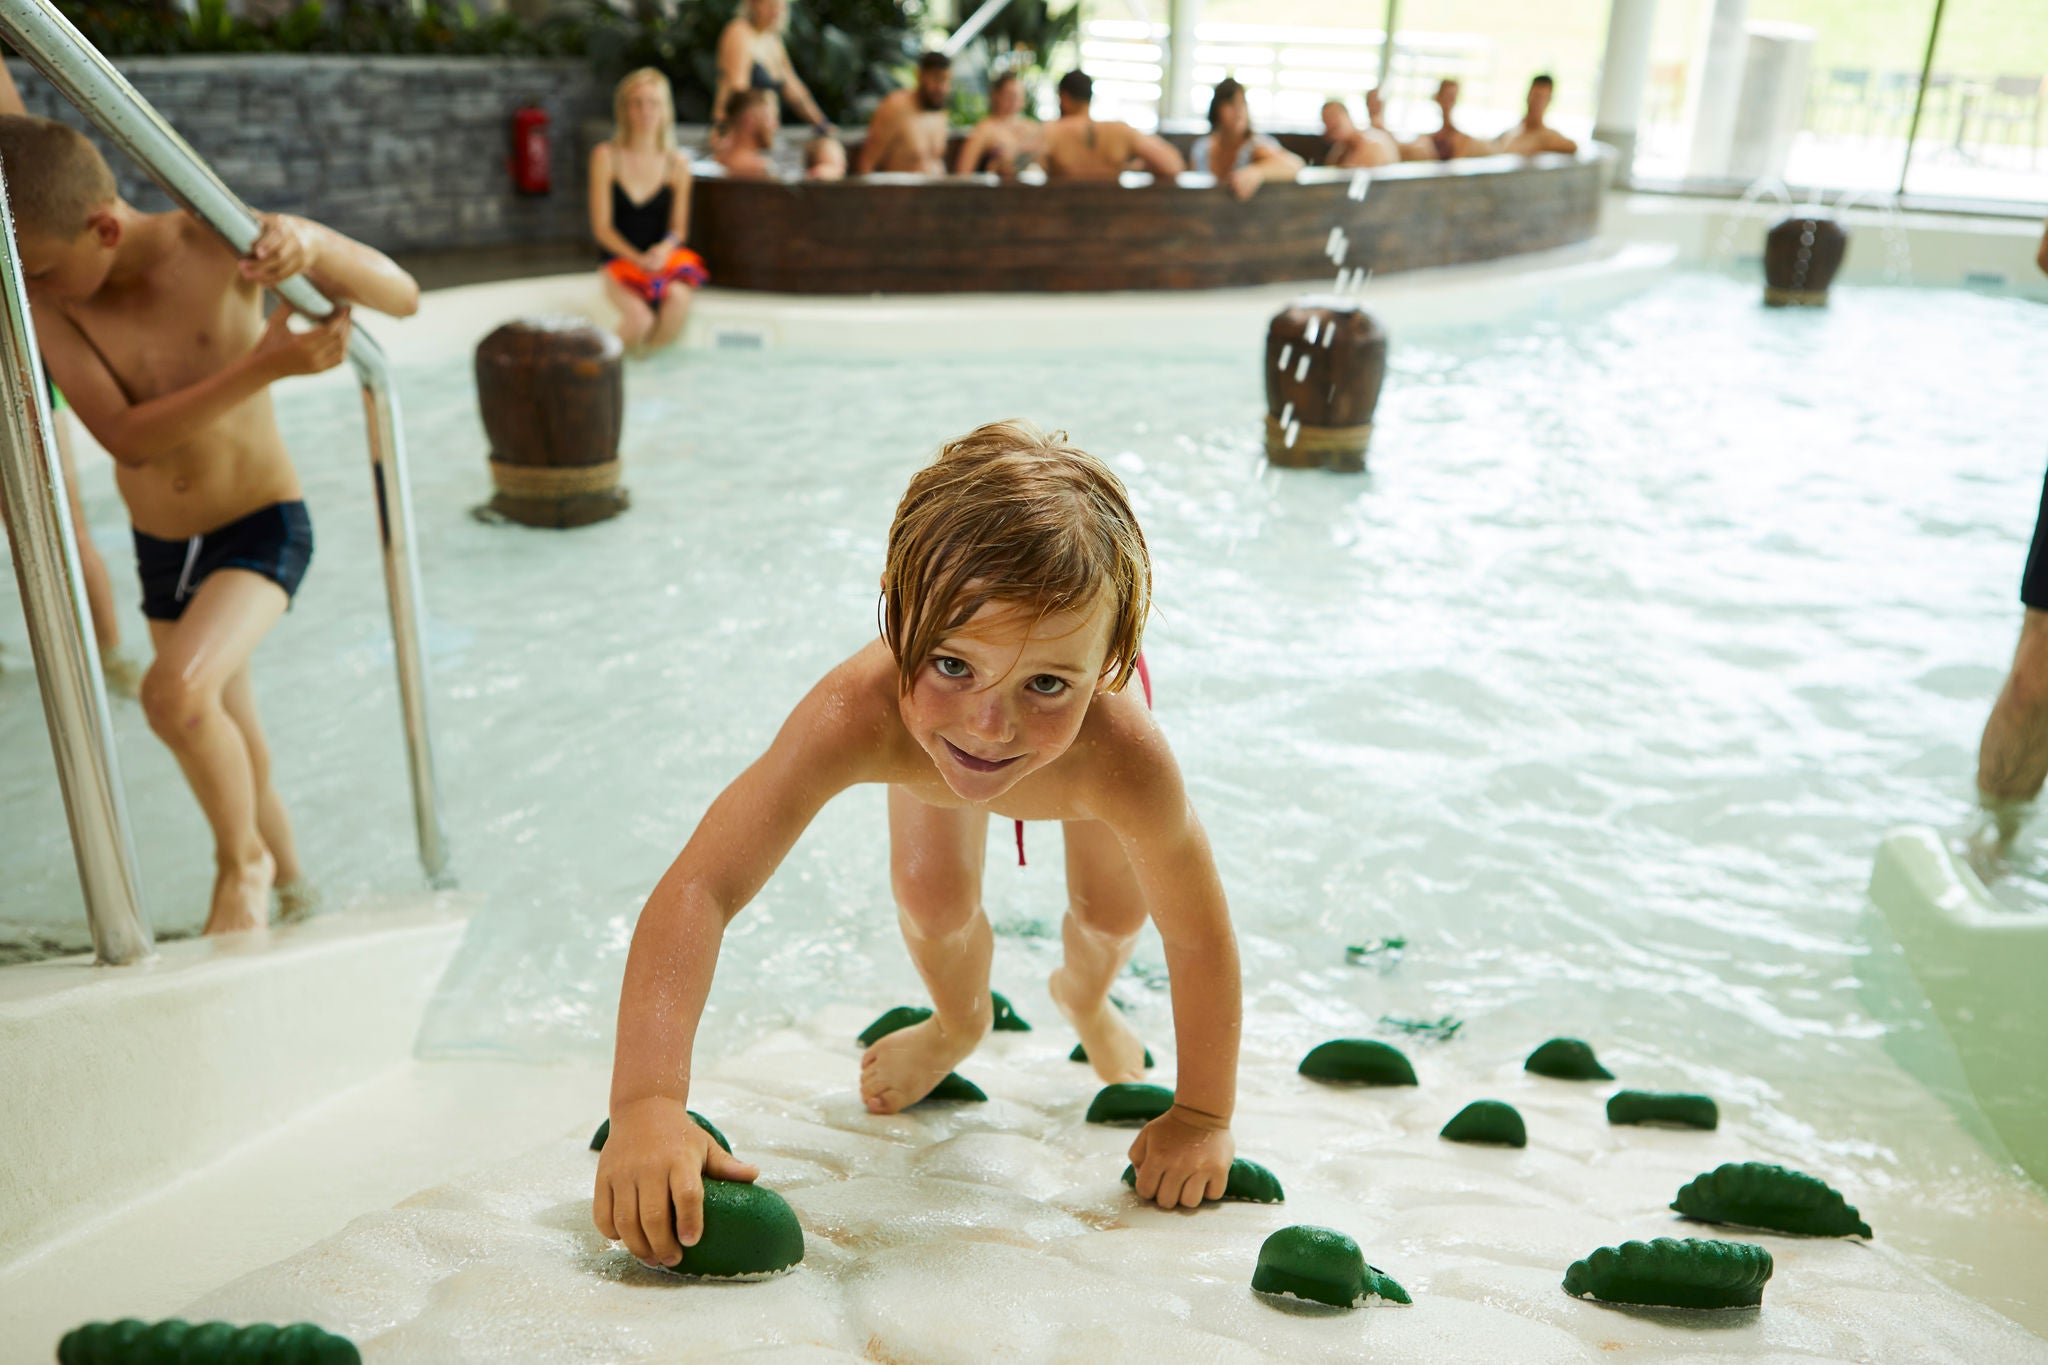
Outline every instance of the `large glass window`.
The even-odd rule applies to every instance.
[[[1905,145],[1934,8],[1933,0],[1752,0],[1746,7],[1708,0],[1663,0],[1653,51],[1651,81],[1645,102],[1646,134],[1635,165],[1638,179],[1745,185],[1782,183],[1790,187],[1888,196],[1896,191],[1905,161]]]
[[[2048,53],[2048,0],[1947,0],[1926,99],[1907,174],[1906,189],[1913,196],[1968,200],[2010,200],[2048,204]]]

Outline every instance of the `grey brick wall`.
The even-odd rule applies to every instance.
[[[117,63],[126,77],[253,208],[306,215],[384,250],[410,250],[586,237],[584,130],[591,119],[609,121],[609,96],[581,60],[263,55],[125,59]],[[515,194],[507,167],[512,111],[532,101],[551,115],[553,191],[544,197]],[[23,61],[8,62],[30,112],[86,128],[85,121]],[[127,198],[142,209],[166,209],[171,203],[142,172],[101,141]]]

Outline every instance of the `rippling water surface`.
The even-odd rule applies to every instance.
[[[1903,289],[1839,289],[1829,311],[1762,311],[1754,283],[1690,274],[1612,308],[1397,335],[1367,478],[1270,471],[1261,459],[1259,336],[1169,338],[1158,352],[916,362],[786,353],[669,356],[629,371],[628,516],[567,535],[485,527],[465,514],[486,492],[466,357],[412,378],[408,391],[442,763],[460,878],[484,906],[428,1021],[431,1052],[604,1057],[625,948],[640,902],[703,810],[822,671],[869,639],[888,516],[908,476],[940,441],[986,419],[1019,415],[1068,430],[1129,482],[1157,560],[1158,609],[1147,640],[1160,711],[1213,840],[1245,945],[1253,1028],[1312,1039],[1391,1015],[1465,1018],[1456,1046],[1518,1053],[1553,1031],[1586,1035],[1644,1085],[1707,1089],[1757,1117],[1789,1153],[1819,1149],[1874,1188],[1981,1211],[2014,1187],[1925,1086],[1951,1087],[1952,1066],[1863,892],[1876,839],[1894,822],[1956,823],[1967,814],[1975,741],[2018,629],[2016,586],[2048,450],[2039,377],[2048,310],[2012,300]],[[417,886],[355,399],[340,392],[305,392],[283,409],[315,506],[321,548],[299,605],[259,658],[259,688],[309,861],[336,903]],[[706,1039],[735,1039],[838,999],[887,1003],[915,989],[889,904],[882,794],[862,789],[834,803],[730,935]],[[13,592],[0,619],[0,846],[15,929],[78,940],[76,894]],[[147,887],[160,924],[196,926],[210,874],[204,827],[131,703],[117,716]],[[1041,829],[1027,870],[993,849],[987,903],[1003,936],[997,984],[1051,967],[1063,897],[1055,830]],[[101,470],[87,480],[95,528],[131,598],[119,507]],[[1160,952],[1150,940],[1124,993],[1163,1031]],[[1408,940],[1392,971],[1347,967],[1342,947],[1381,934]]]

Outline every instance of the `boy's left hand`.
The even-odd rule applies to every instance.
[[[1136,1173],[1136,1190],[1140,1197],[1157,1202],[1161,1208],[1197,1207],[1206,1199],[1220,1198],[1226,1187],[1235,1144],[1226,1123],[1176,1106],[1146,1125],[1127,1153]]]
[[[286,215],[261,213],[258,217],[261,228],[258,238],[240,264],[243,277],[260,286],[271,287],[293,276],[305,273],[314,268],[318,253],[317,237],[305,221]]]

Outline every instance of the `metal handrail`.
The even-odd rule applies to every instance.
[[[153,953],[153,938],[139,898],[139,886],[99,659],[95,650],[59,454],[17,256],[10,202],[0,179],[0,364],[0,497],[33,646],[38,677],[96,955],[100,961],[119,966],[146,958]]]
[[[217,231],[239,254],[249,251],[261,229],[255,216],[162,117],[47,0],[0,0],[0,33],[97,128],[148,173],[178,203]],[[420,859],[431,884],[447,885],[448,848],[440,814],[432,750],[424,652],[420,638],[420,594],[409,485],[398,398],[384,354],[366,329],[354,326],[347,352],[362,388],[369,429],[369,446]],[[297,310],[315,319],[330,316],[334,306],[302,275],[285,281],[275,290]],[[28,373],[27,365],[5,366]],[[3,248],[12,256],[12,237]]]

